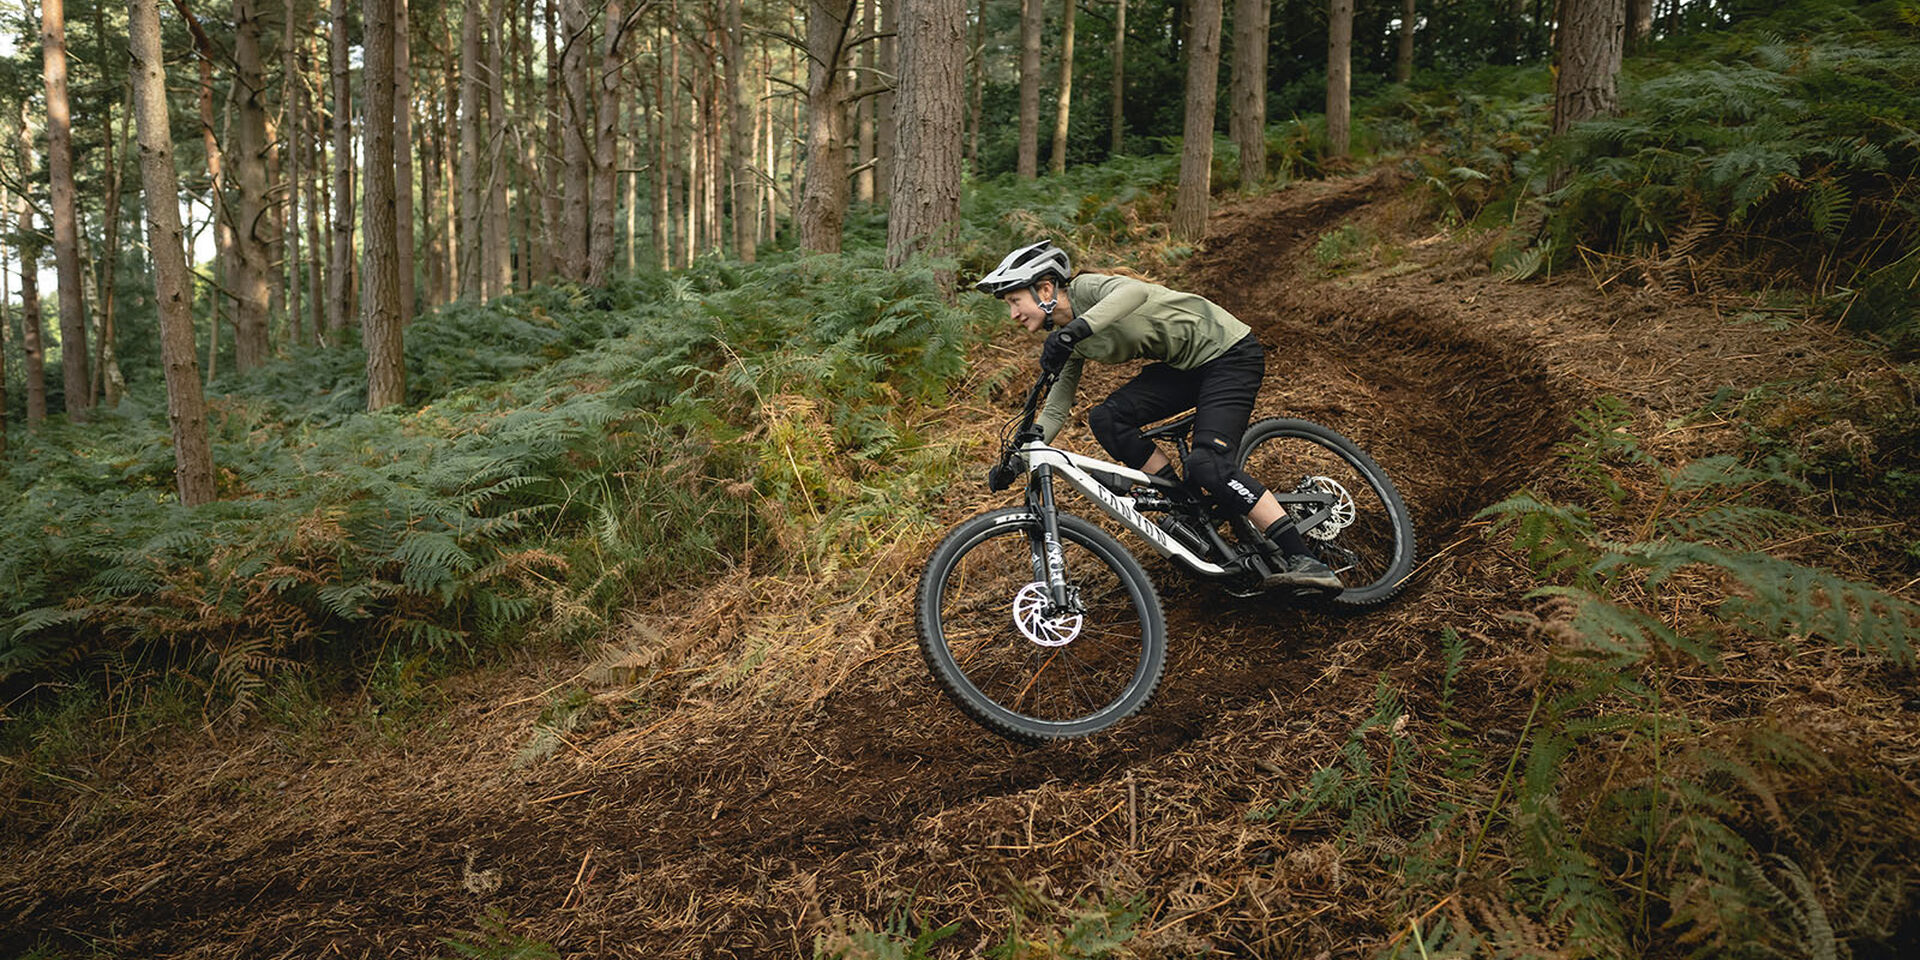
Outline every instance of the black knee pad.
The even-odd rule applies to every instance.
[[[1244,514],[1252,508],[1264,490],[1257,482],[1238,469],[1235,455],[1237,451],[1223,438],[1208,433],[1196,433],[1193,446],[1185,459],[1186,474],[1189,484],[1197,486],[1224,511],[1234,514]]]

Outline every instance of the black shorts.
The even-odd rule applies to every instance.
[[[1188,455],[1187,474],[1225,511],[1245,514],[1265,489],[1237,468],[1238,447],[1248,424],[1264,375],[1264,349],[1251,333],[1212,361],[1184,371],[1163,362],[1151,364],[1087,414],[1089,424],[1100,444],[1123,464],[1137,468],[1147,461],[1156,448],[1139,434],[1141,428],[1191,408],[1196,412],[1192,454]]]

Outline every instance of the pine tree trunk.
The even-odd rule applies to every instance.
[[[327,253],[323,241],[322,224],[327,207],[323,195],[325,180],[321,127],[322,113],[315,109],[315,101],[310,99],[308,85],[301,82],[298,95],[305,123],[305,147],[308,160],[307,169],[308,213],[306,229],[308,256],[308,291],[311,326],[311,344],[320,345],[325,344],[324,333],[327,310],[326,306],[325,263]],[[308,75],[312,65],[308,61],[308,50],[303,40],[300,52],[303,77]]]
[[[1053,173],[1063,173],[1066,167],[1073,75],[1076,0],[1062,0],[1063,14],[1059,42],[1060,60],[1050,168]]]
[[[605,0],[605,25],[606,43],[597,72],[593,169],[592,218],[586,283],[599,287],[607,282],[616,249],[617,217],[619,211],[617,158],[622,127],[621,79],[624,75],[625,8],[621,0]]]
[[[542,203],[543,236],[546,249],[544,278],[556,275],[571,278],[567,262],[568,253],[560,247],[564,219],[560,161],[564,154],[561,132],[566,115],[562,108],[560,62],[556,23],[557,13],[555,0],[546,0],[541,4],[544,28],[545,110],[543,129],[544,156],[540,165],[544,181]]]
[[[874,168],[877,163],[875,138],[877,114],[877,97],[861,98],[855,106],[857,118],[856,133],[854,201],[871,204],[875,199],[875,185]],[[860,44],[860,70],[852,86],[857,89],[872,84],[877,77],[878,41]],[[854,33],[877,33],[879,29],[877,0],[863,0],[861,27]],[[730,5],[738,0],[729,0]]]
[[[34,221],[32,204],[24,194],[15,199],[21,259],[22,351],[25,370],[26,422],[30,427],[44,421],[47,414],[47,389],[45,381],[45,342],[44,323],[38,289],[38,279],[40,243]],[[33,154],[30,135],[23,129],[27,164],[31,167]]]
[[[393,66],[394,94],[395,196],[399,321],[403,328],[412,322],[416,310],[416,276],[414,225],[414,190],[411,68],[412,63],[409,9],[409,0],[394,0],[394,62]]]
[[[1038,114],[1040,98],[1041,45],[1044,26],[1044,0],[1022,0],[1019,111],[1017,174],[1020,179],[1035,179],[1038,171],[1037,152]]]
[[[1623,0],[1563,0],[1559,33],[1558,69],[1556,74],[1552,131],[1556,134],[1565,132],[1572,124],[1596,116],[1609,115],[1617,111],[1616,77],[1621,65],[1625,10]]]
[[[966,150],[966,160],[969,170],[975,175],[979,175],[979,161],[978,157],[981,129],[984,120],[985,34],[985,0],[977,0],[975,13],[972,17],[971,36],[968,58],[970,77],[968,140]]]
[[[1229,129],[1238,148],[1240,184],[1243,190],[1252,189],[1265,180],[1267,175],[1265,134],[1266,120],[1267,54],[1270,11],[1269,0],[1236,0]]]
[[[528,195],[523,201],[529,221],[526,244],[530,248],[529,271],[532,282],[547,282],[554,274],[552,222],[548,212],[553,209],[551,193],[555,182],[551,171],[540,155],[543,144],[551,142],[543,139],[542,132],[550,121],[544,93],[535,88],[534,51],[531,33],[540,0],[527,0],[521,28],[517,33],[520,46],[520,65],[516,101],[526,127],[517,137],[527,182]]]
[[[1627,31],[1626,44],[1628,49],[1635,51],[1643,50],[1651,39],[1654,9],[1653,0],[1627,0]]]
[[[301,163],[305,132],[295,32],[296,10],[295,0],[286,0],[283,4],[283,31],[280,52],[282,59],[282,95],[286,118],[284,126],[287,183],[286,202],[286,232],[283,261],[288,274],[286,290],[286,308],[289,344],[298,348],[304,341],[301,282],[300,215],[300,192],[303,184]]]
[[[876,203],[888,204],[895,162],[898,112],[893,84],[888,83],[874,99],[877,129],[874,159]],[[898,46],[894,37],[884,35],[897,31],[900,13],[898,0],[879,0],[880,28],[883,35],[879,42],[879,69],[885,77],[898,78]]]
[[[10,297],[7,293],[11,269],[10,259],[4,246],[0,246],[0,478],[4,477],[7,470],[5,461],[8,436],[10,400],[7,372],[12,320],[10,306]],[[0,189],[0,209],[6,205],[4,191]]]
[[[1191,5],[1192,24],[1187,43],[1188,64],[1181,172],[1172,227],[1173,236],[1185,240],[1197,240],[1205,234],[1209,214],[1210,183],[1222,13],[1221,0],[1195,0]]]
[[[508,24],[506,0],[492,0],[490,20],[486,37],[485,65],[489,122],[487,195],[483,254],[487,261],[482,289],[488,299],[508,293],[512,285],[512,250],[508,204],[508,185],[512,165],[507,160],[507,116],[505,107],[504,54],[506,43],[502,35]]]
[[[1125,121],[1124,116],[1125,86],[1125,56],[1127,0],[1117,0],[1114,30],[1112,44],[1112,74],[1110,128],[1110,154],[1117,156],[1124,152]]]
[[[70,116],[67,92],[67,61],[63,0],[41,0],[43,65],[46,94],[46,123],[52,223],[59,293],[62,346],[63,391],[66,411],[71,419],[84,420],[91,406],[88,342],[76,208]]]
[[[352,110],[346,0],[331,0],[330,59],[333,93],[333,193],[334,207],[332,249],[329,268],[328,326],[331,342],[338,343],[353,315],[354,266],[353,245],[354,215],[354,171],[352,147]]]
[[[1396,82],[1404,84],[1410,82],[1412,76],[1415,45],[1416,13],[1416,0],[1403,0],[1400,25],[1398,32],[1398,48],[1396,62]]]
[[[161,349],[176,467],[176,486],[180,502],[189,506],[210,502],[215,496],[213,463],[206,429],[204,400],[195,358],[191,278],[186,264],[169,123],[159,20],[154,0],[130,0],[129,29],[143,187],[148,219],[148,245],[154,263],[156,296],[161,328]]]
[[[1353,0],[1329,0],[1329,34],[1326,101],[1326,121],[1329,144],[1328,152],[1331,157],[1346,157],[1350,150],[1350,91]]]
[[[756,261],[756,238],[758,218],[753,212],[756,185],[753,173],[754,125],[757,111],[752,103],[744,99],[746,65],[743,38],[743,0],[727,0],[728,40],[726,91],[732,117],[732,132],[729,162],[735,255],[745,263]]]
[[[367,358],[368,409],[373,412],[404,402],[406,394],[397,238],[395,116],[397,107],[395,89],[397,0],[366,0],[362,6],[365,28],[364,69],[364,134],[366,145],[363,210],[365,220],[363,337]]]
[[[267,149],[265,94],[259,46],[261,23],[255,0],[234,0],[235,38],[234,56],[237,109],[232,159],[237,187],[235,231],[236,254],[226,279],[235,296],[235,367],[242,372],[260,367],[269,359],[271,348],[267,331],[270,302],[269,261],[270,219],[268,207],[266,157]]]
[[[670,144],[669,109],[675,92],[668,87],[666,76],[667,47],[672,43],[671,29],[663,25],[659,42],[661,50],[654,63],[655,94],[652,121],[654,127],[652,189],[652,230],[654,245],[655,264],[662,272],[672,267],[671,212],[671,195],[668,173],[673,161]]]
[[[590,44],[590,24],[583,0],[562,0],[561,70],[565,116],[562,126],[565,166],[562,231],[558,249],[562,258],[560,269],[563,276],[575,282],[583,282],[587,275],[590,227],[588,206],[591,194],[591,146],[587,138],[595,129],[591,98],[596,85],[591,83]]]
[[[897,23],[900,34],[898,121],[888,231],[887,264],[896,268],[915,253],[924,251],[940,256],[948,252],[959,213],[966,74],[966,0],[900,0]],[[952,277],[941,277],[942,295],[951,295]]]
[[[810,252],[837,253],[841,249],[848,198],[845,158],[847,73],[842,67],[852,6],[851,0],[811,0],[807,20],[807,49],[809,56],[807,103],[807,167],[799,217],[802,248]]]
[[[100,305],[98,312],[98,337],[94,368],[95,382],[94,403],[104,396],[107,407],[117,406],[125,391],[125,381],[116,359],[116,278],[120,247],[120,208],[123,192],[121,156],[124,136],[130,117],[122,116],[119,121],[120,129],[116,131],[114,122],[108,122],[107,188],[104,205],[104,256],[96,266],[96,298]],[[131,112],[131,88],[127,87],[129,98],[127,114]]]
[[[483,299],[486,293],[483,283],[484,193],[488,174],[482,111],[483,86],[484,82],[481,56],[482,0],[466,0],[462,13],[459,124],[461,147],[459,152],[460,220],[458,277],[461,299]]]

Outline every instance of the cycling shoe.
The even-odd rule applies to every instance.
[[[1345,589],[1342,581],[1326,564],[1315,558],[1304,554],[1296,554],[1285,558],[1274,572],[1267,575],[1262,581],[1266,587],[1286,586],[1335,593]]]

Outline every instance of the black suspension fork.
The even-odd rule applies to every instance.
[[[1036,581],[1045,581],[1054,609],[1067,611],[1072,600],[1066,578],[1052,478],[1053,468],[1043,463],[1032,471],[1027,490],[1027,504],[1040,518],[1040,535],[1038,543],[1030,543]]]

